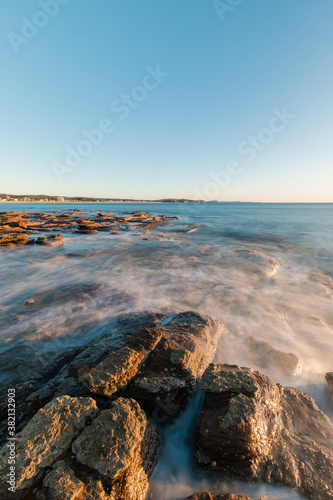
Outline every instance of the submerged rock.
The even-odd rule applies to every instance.
[[[64,238],[62,234],[57,234],[55,235],[39,237],[35,240],[35,243],[40,245],[57,246],[63,245],[64,241]]]
[[[300,374],[303,368],[301,363],[297,356],[293,353],[287,353],[277,349],[267,342],[256,338],[252,336],[247,336],[244,341],[244,345],[248,349],[250,360],[262,369],[267,370],[278,375],[289,376],[295,376]]]
[[[281,387],[259,372],[250,369],[227,365],[210,365],[201,380],[200,387],[205,393],[205,399],[198,426],[196,453],[196,460],[198,465],[205,468],[213,468],[233,477],[279,484],[295,488],[312,500],[327,500],[333,498],[333,454],[331,450],[333,442],[333,427],[329,419],[318,408],[312,398],[295,389]]]
[[[333,372],[328,372],[325,377],[328,385],[328,387],[332,392],[333,390]]]

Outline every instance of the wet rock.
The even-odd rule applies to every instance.
[[[205,393],[205,400],[199,422],[197,437],[196,461],[199,466],[211,469],[213,461],[216,469],[222,471],[231,477],[274,483],[296,488],[303,494],[312,500],[327,500],[333,498],[333,455],[331,450],[333,442],[333,427],[329,419],[320,410],[309,396],[295,389],[281,387],[259,372],[250,369],[227,365],[210,365],[201,380],[200,387]]]
[[[326,373],[325,377],[328,385],[328,387],[332,392],[333,390],[333,372],[330,372]]]
[[[63,461],[60,461],[55,463],[52,470],[45,478],[43,482],[44,497],[50,500],[77,500],[84,497],[83,495],[85,491],[85,484],[76,477],[73,470]]]
[[[40,245],[57,246],[63,245],[64,241],[63,235],[62,234],[58,234],[56,235],[46,236],[40,237],[35,240],[35,243]]]
[[[251,500],[247,497],[241,496],[233,494],[213,495],[215,494],[207,493],[199,493],[197,494],[196,494],[186,498],[185,500]]]
[[[170,321],[160,327],[162,332],[162,339],[149,356],[129,385],[128,394],[137,399],[143,408],[153,416],[154,420],[160,423],[166,423],[183,410],[195,385],[196,379],[200,377],[215,355],[217,344],[221,337],[226,331],[222,323],[212,318],[193,312],[175,314]]]
[[[102,361],[113,352],[122,348],[131,337],[139,330],[145,327],[153,329],[166,317],[162,314],[146,313],[136,313],[119,316],[100,337],[79,348],[64,348],[58,341],[52,351],[46,351],[33,342],[26,342],[16,343],[4,353],[1,354],[1,361],[4,368],[2,373],[6,378],[3,382],[0,392],[5,395],[9,383],[17,389],[16,401],[17,405],[16,423],[18,432],[38,410],[53,399],[67,394],[73,397],[88,395],[81,382],[81,377]],[[78,301],[81,297],[80,292],[93,298],[100,291],[105,291],[103,286],[84,284],[82,289],[78,287],[60,287],[62,293],[52,292],[46,293],[36,296],[36,303],[39,310],[44,297],[46,304],[62,304],[62,301],[69,301],[74,294]],[[6,420],[7,404],[3,396],[0,407],[0,417],[2,421],[0,428],[0,437],[2,442],[6,437]]]
[[[53,465],[69,448],[72,442],[85,427],[89,419],[93,418],[98,412],[95,401],[90,398],[72,398],[67,395],[52,401],[38,411],[22,431],[16,435],[16,489],[21,490],[30,487],[43,475],[45,468]],[[8,448],[6,444],[0,451],[0,464],[7,464],[8,454]],[[0,478],[3,488],[7,478],[8,468],[1,465]]]
[[[158,329],[154,331],[144,329],[135,334],[128,342],[127,345],[117,351],[110,354],[107,358],[88,373],[83,376],[82,381],[84,385],[90,392],[99,394],[105,396],[110,396],[127,385],[129,381],[137,372],[140,366],[149,352],[152,351],[161,338],[161,333]]]
[[[28,234],[22,234],[8,233],[10,234],[6,234],[0,235],[0,246],[19,245],[25,245],[33,242]]]
[[[0,213],[0,246],[20,245],[31,244],[35,241],[30,238],[30,234],[38,232],[61,231],[73,232],[77,234],[96,234],[100,231],[107,231],[112,234],[116,229],[120,228],[119,224],[125,221],[126,225],[122,230],[144,229],[147,225],[158,226],[166,224],[178,218],[163,215],[157,216],[150,214],[133,214],[129,216],[120,216],[116,217],[111,214],[106,214],[99,212],[96,214],[86,214],[84,219],[77,212],[60,214],[55,211],[50,214],[36,212],[32,213],[16,212],[4,212]],[[53,237],[42,236],[36,239],[35,243],[39,245],[60,245],[65,241],[61,239],[60,234]]]
[[[153,470],[156,463],[159,441],[157,433],[136,401],[129,399],[119,398],[114,402],[109,410],[104,410],[80,435],[73,443],[72,448],[78,462],[85,466],[98,471],[108,485],[108,490],[111,498],[133,500],[145,500],[148,488],[148,479]]]
[[[268,342],[257,339],[252,336],[248,336],[244,342],[245,348],[249,350],[249,356],[252,362],[254,363],[262,369],[267,370],[278,375],[291,376],[296,376],[300,374],[303,368],[301,362],[295,354],[281,351],[275,348]]]

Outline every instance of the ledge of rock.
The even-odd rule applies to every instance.
[[[127,385],[130,379],[135,375],[144,359],[155,347],[161,338],[161,333],[159,329],[153,330],[143,329],[138,332],[129,340],[125,346],[116,351],[111,353],[108,357],[89,372],[82,377],[82,381],[84,385],[90,392],[99,394],[105,396],[110,396]]]
[[[300,492],[312,500],[328,500],[333,498],[333,455],[331,451],[333,442],[333,427],[331,421],[316,405],[312,398],[295,389],[281,387],[259,372],[250,369],[227,365],[210,365],[201,379],[200,387],[206,394],[198,426],[196,453],[197,464],[202,467],[222,471],[229,476],[284,485],[293,488],[298,488]]]

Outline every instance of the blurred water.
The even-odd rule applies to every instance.
[[[18,341],[28,340],[45,350],[67,345],[79,345],[102,333],[117,314],[133,311],[196,310],[223,320],[230,333],[227,343],[219,346],[215,361],[246,365],[250,363],[246,352],[240,347],[246,335],[252,335],[283,351],[296,353],[304,366],[303,375],[293,378],[276,374],[275,381],[301,388],[313,396],[324,410],[329,412],[324,377],[324,372],[333,370],[333,204],[248,204],[244,203],[206,204],[59,204],[55,203],[29,204],[1,203],[0,212],[13,210],[45,212],[78,208],[88,211],[119,212],[142,210],[158,214],[176,215],[179,220],[156,229],[144,239],[137,231],[124,231],[115,236],[105,233],[91,235],[65,234],[65,246],[54,248],[32,246],[0,250],[0,313],[2,329],[0,336],[0,350],[5,351]],[[105,285],[101,292],[78,306],[69,300],[49,302],[25,315],[23,306],[26,299],[40,296],[63,287],[89,283]],[[159,465],[169,486],[165,488],[161,477],[154,483],[155,497],[161,500],[176,500],[194,492],[195,481],[184,464],[177,469],[178,479],[174,488],[168,478],[172,471],[163,469],[162,461]],[[293,493],[267,491],[234,485],[234,491],[242,491],[255,497],[297,499]],[[21,306],[20,321],[11,320]],[[250,367],[264,371],[261,366],[252,363]],[[218,491],[227,491],[221,484]],[[183,488],[179,494],[179,481]]]

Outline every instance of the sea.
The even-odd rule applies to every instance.
[[[94,306],[74,308],[62,303],[42,310],[32,325],[23,321],[0,332],[0,352],[4,352],[16,342],[34,342],[39,349],[51,349],[58,345],[71,347],[81,345],[102,334],[113,319],[119,314],[142,311],[198,311],[221,320],[228,329],[228,337],[218,347],[214,362],[247,366],[265,372],[277,382],[303,390],[315,399],[320,408],[332,417],[332,407],[326,387],[325,373],[333,369],[333,204],[192,203],[0,203],[0,211],[52,212],[79,209],[87,213],[110,212],[116,215],[136,211],[172,215],[178,218],[144,236],[138,231],[120,231],[116,234],[102,233],[87,235],[64,233],[65,243],[60,247],[26,246],[0,249],[0,315],[35,295],[70,285],[91,283],[107,285],[104,302],[100,297]],[[183,500],[186,496],[198,491],[232,492],[255,498],[295,500],[300,497],[293,491],[286,488],[252,485],[238,481],[232,483],[193,473],[191,440],[202,396],[198,391],[182,415],[164,431],[164,445],[159,462],[151,480],[150,500]],[[266,342],[278,350],[297,355],[303,368],[299,375],[278,374],[248,353],[243,341],[250,336]],[[87,323],[90,328],[80,328]]]

